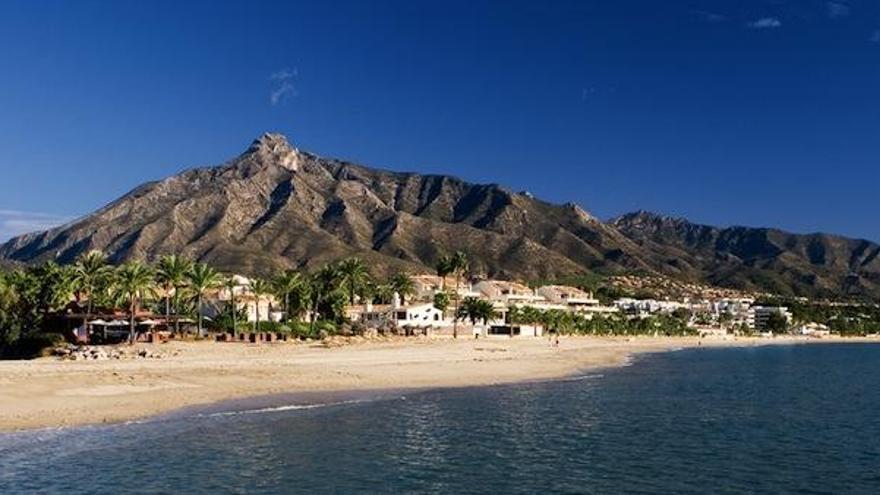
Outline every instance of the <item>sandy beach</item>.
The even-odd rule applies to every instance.
[[[222,400],[291,392],[422,388],[472,386],[556,378],[598,368],[623,365],[637,353],[656,352],[692,346],[741,346],[816,342],[797,338],[716,340],[689,338],[597,338],[575,337],[561,339],[559,347],[549,345],[547,339],[399,339],[357,342],[332,347],[319,342],[259,344],[200,342],[177,342],[143,347],[164,354],[165,358],[94,361],[63,361],[56,358],[0,362],[0,431],[124,421],[171,411],[182,407],[208,404]],[[842,339],[824,339],[817,342],[838,342]]]

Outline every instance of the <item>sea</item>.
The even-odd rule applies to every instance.
[[[274,396],[189,409],[142,421],[121,424],[0,434],[0,493],[145,494],[432,493],[544,494],[549,493],[880,493],[880,344],[820,344],[717,349],[701,348],[640,356],[630,366],[589,372],[559,380],[473,388]]]

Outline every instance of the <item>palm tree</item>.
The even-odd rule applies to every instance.
[[[369,280],[369,272],[367,266],[361,259],[353,257],[341,261],[339,265],[340,277],[340,282],[347,290],[349,297],[349,305],[355,305],[355,295],[365,287]]]
[[[256,278],[250,281],[249,288],[255,298],[255,313],[254,332],[259,331],[259,326],[261,318],[260,311],[260,300],[271,292],[271,285],[265,280],[260,278]]]
[[[338,290],[341,277],[341,273],[337,264],[327,264],[315,273],[311,278],[310,284],[311,312],[310,332],[314,333],[316,323],[320,306],[325,302],[334,291]]]
[[[391,289],[399,295],[401,303],[405,304],[407,297],[415,293],[415,286],[412,277],[408,274],[404,272],[399,272],[392,277],[389,282]]]
[[[136,326],[135,319],[138,308],[143,301],[154,286],[153,272],[149,267],[137,261],[133,261],[121,266],[117,271],[115,281],[116,289],[128,300],[129,314],[129,343],[134,344],[136,333]]]
[[[455,275],[456,285],[454,296],[455,306],[455,316],[453,324],[453,335],[456,339],[458,335],[457,329],[458,317],[458,306],[461,277],[469,270],[469,262],[466,254],[460,251],[458,251],[450,256],[448,261],[450,272]]]
[[[86,298],[86,310],[83,320],[83,326],[88,331],[88,322],[91,318],[96,293],[108,282],[112,269],[108,264],[106,256],[101,251],[91,251],[78,259],[73,268],[72,284],[78,303],[82,298]]]
[[[198,334],[200,337],[204,337],[203,326],[202,302],[206,293],[220,284],[220,276],[213,268],[206,264],[202,263],[196,263],[191,268],[187,275],[189,286],[193,293],[196,301],[197,322]]]
[[[274,291],[277,297],[283,301],[284,307],[285,319],[289,322],[293,313],[291,305],[291,297],[295,297],[297,302],[297,316],[301,313],[302,309],[303,295],[304,288],[308,285],[300,273],[293,270],[287,270],[276,277],[273,281]]]
[[[468,297],[463,300],[461,305],[458,309],[458,316],[462,318],[468,318],[474,326],[479,321],[483,321],[484,326],[490,320],[497,318],[498,314],[493,305],[490,301],[479,299],[475,297]]]
[[[157,280],[163,291],[165,302],[165,321],[167,326],[170,320],[173,292],[173,301],[175,316],[175,333],[179,333],[179,311],[180,293],[186,285],[187,279],[187,275],[192,265],[190,261],[176,255],[169,255],[161,258],[158,264],[157,276]]]
[[[448,275],[454,272],[452,256],[445,255],[440,257],[437,261],[435,265],[436,272],[438,277],[440,277],[440,285],[441,291],[445,291],[445,280]]]
[[[231,319],[232,321],[232,328],[233,336],[237,336],[237,308],[235,296],[235,292],[239,285],[237,277],[235,275],[231,275],[224,279],[224,285],[229,294]]]

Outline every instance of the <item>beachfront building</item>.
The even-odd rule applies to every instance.
[[[567,311],[577,312],[589,318],[596,314],[608,314],[620,312],[618,308],[614,306],[606,306],[601,304],[599,300],[594,297],[592,293],[574,287],[559,285],[540,286],[535,293],[544,298],[548,304]]]
[[[436,275],[426,274],[412,276],[414,291],[413,300],[431,302],[436,294],[444,291],[451,295],[457,291],[460,299],[468,297],[477,297],[479,294],[473,291],[471,284],[465,280],[461,280],[457,287],[455,277],[441,277]]]
[[[822,337],[829,336],[831,332],[828,326],[818,323],[812,322],[800,326],[797,330],[798,335],[816,337]]]
[[[496,280],[484,280],[477,283],[473,286],[473,290],[478,293],[481,297],[506,308],[510,306],[532,306],[537,307],[549,305],[549,301],[534,290],[525,285],[516,282]]]
[[[773,315],[778,315],[783,317],[789,325],[792,323],[793,317],[787,307],[754,306],[749,310],[754,314],[754,329],[762,330],[766,328],[768,322]]]
[[[574,287],[559,285],[540,286],[535,293],[553,304],[562,305],[573,311],[582,311],[600,305],[599,301],[593,297],[593,294]]]
[[[622,298],[614,301],[614,305],[622,312],[632,316],[643,317],[659,313],[670,314],[679,309],[688,309],[687,303],[676,301],[660,301],[652,299],[644,299]]]
[[[204,317],[215,318],[224,312],[231,300],[231,295],[234,295],[236,307],[239,311],[243,311],[247,322],[255,322],[259,311],[260,321],[282,321],[284,314],[274,296],[266,295],[256,296],[250,289],[251,279],[234,274],[235,286],[231,292],[226,286],[207,292],[201,310]]]
[[[720,322],[724,320],[728,321],[731,326],[740,327],[755,328],[755,312],[751,309],[755,299],[749,298],[723,298],[709,302],[709,310],[716,321]]]
[[[399,295],[395,293],[391,305],[374,305],[370,303],[349,307],[346,312],[349,319],[360,322],[371,328],[380,328],[393,327],[399,329],[406,329],[414,333],[429,334],[452,326],[453,322],[445,317],[444,313],[431,303],[420,303],[402,304]]]

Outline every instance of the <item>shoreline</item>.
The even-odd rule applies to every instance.
[[[269,400],[273,397],[315,394],[337,395],[395,391],[403,393],[431,389],[470,387],[563,379],[571,375],[627,365],[640,355],[692,348],[750,347],[772,345],[856,343],[880,343],[877,338],[839,338],[807,339],[798,337],[721,339],[685,337],[562,337],[559,347],[550,346],[545,338],[501,338],[472,340],[401,338],[362,340],[335,348],[316,343],[241,344],[237,343],[189,342],[137,346],[168,355],[162,359],[144,359],[93,361],[64,361],[49,357],[30,361],[0,361],[0,433],[125,422],[198,410],[215,411],[222,403]]]

